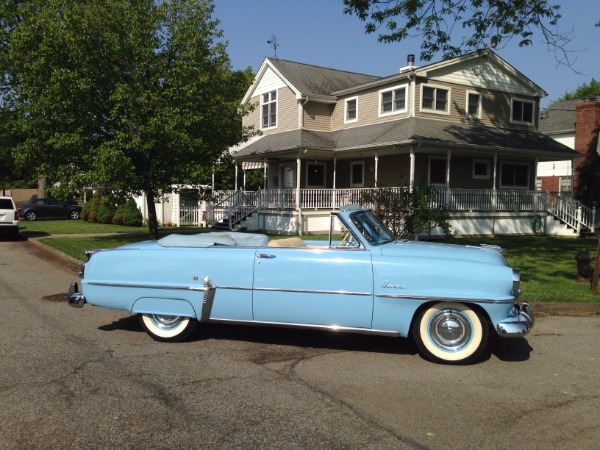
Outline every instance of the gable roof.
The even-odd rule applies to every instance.
[[[369,75],[317,66],[291,61],[272,58],[266,58],[257,72],[253,83],[246,93],[242,102],[246,103],[253,95],[262,78],[268,70],[272,70],[286,85],[296,93],[297,97],[315,96],[325,100],[335,101],[333,92],[368,83],[381,78],[380,76]]]

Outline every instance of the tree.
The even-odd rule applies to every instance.
[[[600,83],[593,78],[589,83],[584,83],[571,92],[567,92],[560,98],[556,101],[573,100],[595,97],[600,97]]]
[[[17,162],[32,164],[53,183],[74,186],[105,186],[130,194],[146,193],[150,237],[158,238],[158,224],[154,201],[161,193],[170,191],[173,184],[197,184],[226,149],[246,138],[251,130],[242,130],[240,100],[253,78],[252,70],[232,71],[218,21],[212,18],[213,6],[211,0],[90,0],[83,2],[64,0],[19,2],[18,15],[24,18],[10,33],[7,52],[12,83],[7,99],[12,109],[17,112],[18,131],[24,140],[15,150]]]
[[[557,51],[557,61],[570,65],[569,56],[564,46],[571,40],[569,34],[562,34],[552,30],[560,18],[559,5],[552,5],[546,0],[343,0],[345,14],[354,14],[365,23],[365,32],[370,33],[379,33],[378,40],[385,43],[398,42],[412,36],[420,36],[422,40],[420,56],[422,60],[429,61],[440,51],[443,55],[443,59],[449,59],[465,53],[484,48],[500,48],[513,38],[518,38],[520,47],[532,45],[532,36],[536,29],[542,33],[544,41]]]

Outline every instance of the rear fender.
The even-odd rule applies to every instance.
[[[190,317],[196,318],[197,316],[195,311],[190,302],[181,299],[150,297],[146,297],[137,299],[132,306],[131,311],[133,313],[144,314],[151,314],[166,315]]]

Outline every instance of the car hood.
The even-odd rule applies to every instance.
[[[411,257],[415,258],[440,259],[456,261],[466,261],[502,265],[506,266],[506,262],[499,248],[493,247],[450,244],[444,243],[437,243],[417,241],[396,241],[381,247],[381,254],[384,256],[396,256],[408,258]]]

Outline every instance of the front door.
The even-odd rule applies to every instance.
[[[363,328],[370,328],[372,322],[373,300],[373,276],[371,258],[371,254],[368,250],[344,248],[315,249],[307,248],[269,248],[258,249],[255,259],[255,274],[253,290],[253,313],[255,321]]]

